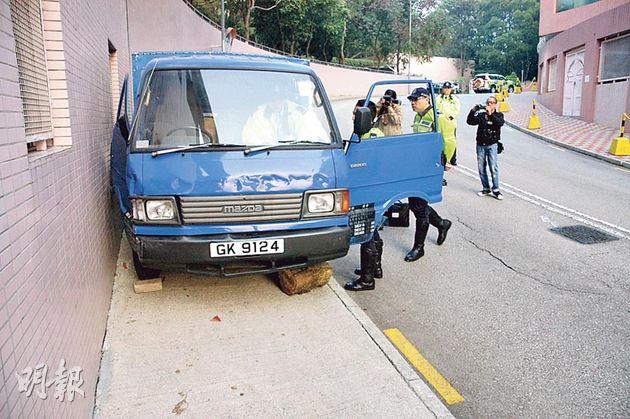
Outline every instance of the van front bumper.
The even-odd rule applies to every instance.
[[[157,236],[135,235],[127,229],[126,233],[133,250],[137,253],[142,265],[149,268],[182,270],[194,273],[218,276],[235,276],[276,272],[282,269],[306,266],[342,257],[348,253],[352,233],[349,227],[328,227],[324,228],[262,233],[240,233],[200,236]],[[271,254],[247,256],[210,257],[210,243],[225,242],[256,239],[284,239],[284,252],[280,254]]]

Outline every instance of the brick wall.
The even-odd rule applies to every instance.
[[[91,412],[119,239],[113,230],[108,185],[108,156],[112,119],[112,89],[108,41],[117,49],[119,86],[129,67],[129,59],[125,0],[113,0],[105,2],[77,0],[43,1],[44,21],[49,20],[49,29],[58,32],[55,16],[60,16],[61,33],[50,33],[46,40],[64,48],[48,57],[57,63],[48,66],[59,77],[65,76],[67,89],[60,83],[54,83],[59,106],[55,111],[60,118],[69,118],[71,129],[58,134],[71,135],[61,143],[72,143],[69,147],[54,147],[44,152],[27,154],[9,0],[0,0],[0,373],[0,417],[87,417]],[[19,393],[15,373],[44,362],[49,366],[48,379],[52,378],[61,358],[65,359],[67,367],[77,365],[83,367],[85,399],[79,395],[72,403],[55,401],[53,387],[47,389],[47,400]]]
[[[218,41],[218,32],[197,16],[180,0],[154,2],[149,0],[42,0],[44,30],[55,133],[55,147],[35,153],[27,153],[9,0],[0,0],[0,417],[87,417],[91,414],[120,235],[114,231],[108,185],[109,150],[113,110],[112,89],[117,90],[110,73],[118,67],[118,87],[130,69],[129,44],[135,52],[150,49],[208,49]],[[16,373],[45,362],[48,366],[48,379],[52,378],[61,358],[66,359],[66,366],[83,366],[85,399],[79,396],[72,403],[55,401],[53,388],[48,388],[46,401],[39,399],[35,392],[29,397],[19,392]],[[314,64],[331,96],[363,95],[373,81],[393,76]],[[249,45],[236,43],[235,52],[260,52]],[[117,51],[115,57],[110,56],[111,46]]]

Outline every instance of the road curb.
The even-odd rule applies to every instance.
[[[512,128],[536,138],[561,147],[608,162],[615,165],[630,168],[630,162],[625,162],[621,160],[603,155],[568,144],[559,141],[554,139],[534,132],[509,121],[506,118],[505,123]]]
[[[455,418],[448,409],[434,393],[376,325],[372,321],[337,282],[333,277],[329,282],[328,286],[354,317],[395,368],[408,385],[428,409],[438,418]]]

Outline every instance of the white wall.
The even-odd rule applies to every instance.
[[[628,81],[614,83],[597,85],[596,90],[596,99],[594,117],[594,122],[611,127],[619,127],[621,119],[621,115],[626,111],[627,95],[629,90]]]
[[[458,64],[460,60],[455,58],[439,57],[432,57],[428,62],[422,62],[416,58],[412,58],[411,63],[411,73],[419,75],[425,78],[439,82],[450,81],[456,81],[459,79],[460,75]],[[469,62],[469,68],[465,71],[464,76],[466,83],[472,77],[472,69],[474,62]]]

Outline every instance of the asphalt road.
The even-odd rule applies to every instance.
[[[502,132],[506,151],[499,158],[504,201],[475,195],[481,187],[476,171],[474,129],[465,124],[466,110],[485,99],[486,95],[462,95],[462,112],[458,126],[458,169],[448,172],[443,202],[434,206],[441,215],[454,221],[445,245],[437,247],[435,229],[430,230],[424,258],[411,264],[402,260],[412,243],[413,229],[387,228],[382,233],[385,243],[383,262],[385,277],[377,281],[376,291],[351,294],[381,329],[398,328],[466,400],[449,408],[457,417],[630,417],[630,172],[599,160],[552,146],[507,127]],[[581,244],[550,231],[553,227],[588,225],[610,232],[617,240],[596,244]],[[333,262],[336,279],[342,283],[354,277],[351,272],[358,263],[358,246],[345,258]],[[355,101],[337,101],[333,105],[341,131],[347,136],[351,129],[350,114]],[[404,124],[412,124],[407,114]]]

